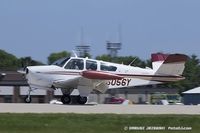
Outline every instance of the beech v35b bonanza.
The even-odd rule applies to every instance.
[[[74,89],[78,89],[79,93],[77,97],[77,103],[82,104],[86,104],[88,96],[92,90],[96,90],[100,92],[104,92],[108,89],[129,87],[147,85],[155,84],[159,84],[167,82],[178,81],[185,78],[181,76],[183,72],[185,67],[185,63],[187,59],[187,56],[182,54],[172,54],[168,55],[164,54],[152,54],[152,68],[143,68],[135,67],[128,65],[119,64],[102,61],[92,59],[75,57],[63,58],[58,60],[51,65],[43,66],[30,66],[26,67],[24,73],[26,76],[27,82],[29,85],[29,92],[25,100],[27,103],[31,102],[31,98],[30,94],[33,89],[39,89],[54,90],[58,88],[62,89],[63,95],[61,98],[61,102],[64,104],[70,104],[72,100],[70,94]]]

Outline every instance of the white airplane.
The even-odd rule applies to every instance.
[[[87,98],[91,91],[96,90],[100,92],[105,92],[107,89],[118,88],[132,87],[137,86],[148,85],[166,83],[164,82],[178,81],[184,79],[182,75],[185,67],[185,63],[187,59],[187,56],[182,54],[173,54],[169,55],[161,54],[152,54],[152,68],[141,68],[128,65],[119,64],[113,63],[97,60],[86,58],[75,57],[63,58],[56,61],[51,65],[43,66],[30,66],[26,67],[25,72],[26,78],[28,83],[30,87],[28,94],[25,100],[27,103],[31,103],[31,98],[30,93],[33,89],[37,89],[54,90],[60,87],[64,95],[61,98],[61,102],[64,104],[70,104],[72,100],[70,94],[74,89],[78,89],[79,93],[77,97],[77,103],[81,104],[85,104],[87,102]]]

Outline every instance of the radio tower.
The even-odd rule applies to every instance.
[[[84,32],[82,27],[81,29],[81,44],[76,46],[76,50],[78,53],[79,57],[88,57],[90,54],[89,55],[90,51],[90,46],[89,45],[85,45],[84,40]]]
[[[121,25],[119,25],[118,34],[119,41],[118,42],[114,42],[108,41],[106,42],[108,53],[112,58],[117,56],[118,54],[118,50],[122,49],[121,48],[122,43],[120,42],[122,41],[121,34]]]

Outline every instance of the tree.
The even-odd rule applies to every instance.
[[[42,63],[38,61],[34,60],[30,57],[23,57],[19,59],[15,56],[11,54],[6,52],[7,51],[1,50],[0,51],[0,69],[3,70],[16,70],[22,67],[28,66],[32,65],[30,66],[38,65],[42,65]]]
[[[51,53],[48,57],[48,64],[51,64],[55,61],[61,58],[65,57],[69,57],[71,54],[70,53],[66,51],[61,51],[63,52]]]
[[[108,61],[106,62],[111,62],[112,59],[111,56],[104,54],[100,56],[97,56],[96,58],[97,60]]]
[[[30,57],[23,57],[19,59],[20,64],[21,62],[21,67],[32,66],[40,65],[44,65],[44,64],[38,61],[34,60]]]
[[[141,60],[140,58],[132,56],[121,56],[112,58],[111,56],[107,55],[103,55],[101,56],[97,56],[96,59],[105,61],[117,63],[122,64],[128,65],[130,64],[131,66],[146,67],[147,62],[146,64],[146,62]]]
[[[191,89],[200,85],[200,68],[199,64],[200,62],[196,55],[192,55],[186,63],[185,66],[185,70],[183,74],[184,78],[185,76],[186,78],[185,80],[181,82],[182,87],[180,88],[183,88],[184,91],[190,89]]]
[[[84,54],[83,58],[88,57],[89,58],[93,57],[88,53],[84,53]]]
[[[145,61],[142,61],[139,57],[129,56],[118,56],[120,57],[116,57],[115,62],[120,63],[127,65],[135,66],[142,67],[146,67],[146,65]]]
[[[17,69],[20,63],[19,62],[17,58],[18,57],[16,57],[13,55],[4,51],[5,50],[0,50],[0,69],[3,70],[10,70]]]

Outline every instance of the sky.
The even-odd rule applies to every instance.
[[[91,53],[93,58],[99,55],[106,54],[108,53],[106,49],[106,41],[118,42],[120,40],[122,43],[122,48],[117,55],[126,56],[130,55],[139,57],[142,59],[149,59],[151,54],[156,52],[173,53],[181,53],[189,55],[196,54],[200,59],[200,1],[198,0],[126,0],[0,0],[0,48],[19,57],[31,56],[34,59],[46,63],[49,55],[54,52],[59,52],[65,50],[70,52],[70,51],[74,50],[76,45],[87,44],[91,45]],[[119,27],[121,27],[121,37],[119,37]]]

